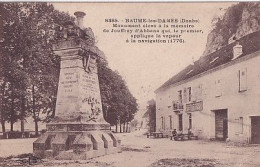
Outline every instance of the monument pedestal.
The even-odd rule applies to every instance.
[[[96,157],[114,153],[120,152],[121,150],[120,146],[121,142],[111,131],[103,129],[99,129],[83,131],[82,129],[89,126],[91,127],[100,127],[100,125],[90,124],[48,124],[49,127],[46,133],[39,137],[33,144],[33,151],[35,156],[43,158],[50,158],[72,160],[79,159],[84,160]],[[68,128],[70,127],[82,127],[77,130]]]
[[[110,125],[104,120],[103,115],[97,68],[97,58],[102,56],[101,53],[94,44],[93,33],[88,29],[82,30],[82,18],[85,14],[82,12],[76,12],[79,26],[76,26],[72,23],[67,25],[58,33],[60,38],[57,43],[53,45],[54,53],[61,57],[61,65],[58,90],[55,113],[55,117],[51,122],[47,124],[47,132],[41,135],[33,144],[33,152],[35,156],[43,158],[68,159],[87,159],[114,153],[121,151],[120,146],[121,142],[110,130]]]

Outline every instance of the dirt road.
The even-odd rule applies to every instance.
[[[34,165],[38,167],[43,166],[61,166],[72,167],[76,166],[79,167],[84,166],[95,167],[108,167],[106,166],[115,167],[144,167],[148,166],[152,167],[159,166],[181,166],[190,167],[197,166],[218,167],[222,166],[227,167],[260,167],[260,145],[241,145],[230,143],[195,140],[191,141],[172,141],[167,138],[159,139],[154,139],[146,138],[143,131],[136,131],[136,132],[124,134],[117,134],[122,140],[122,153],[108,155],[84,161],[66,161],[44,160],[40,163]],[[29,139],[19,139],[15,140],[0,140],[0,144],[1,156],[5,155],[6,156],[32,152],[32,144],[33,140]],[[13,165],[11,159],[0,159],[0,166],[6,166]],[[9,150],[5,153],[2,151],[7,150],[9,144]],[[14,141],[14,144],[9,143]],[[17,162],[16,165],[20,165]],[[16,149],[17,151],[12,151]],[[26,164],[23,164],[24,167]]]

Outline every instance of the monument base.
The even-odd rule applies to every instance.
[[[93,127],[93,124],[87,125],[89,124],[47,124],[47,132],[41,135],[33,144],[33,152],[35,156],[41,158],[71,160],[84,160],[105,155],[110,154],[121,152],[121,142],[111,131],[107,129],[91,130]],[[87,131],[80,130],[76,131],[75,127],[81,127]],[[52,127],[63,127],[59,129],[61,131],[56,131],[57,129]],[[74,127],[73,130],[68,128],[69,127]],[[102,126],[97,127],[104,127],[104,125],[100,125]],[[98,125],[97,123],[94,127]]]

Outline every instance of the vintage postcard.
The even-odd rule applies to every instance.
[[[7,167],[20,166],[109,167],[251,167],[260,167],[260,15],[260,2],[254,2],[100,2],[0,2],[0,166]]]

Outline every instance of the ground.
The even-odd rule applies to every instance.
[[[159,139],[150,139],[143,135],[144,131],[136,131],[136,132],[121,134],[117,134],[122,140],[122,153],[113,154],[91,159],[92,160],[78,161],[67,161],[47,160],[45,159],[36,161],[38,162],[33,165],[37,167],[49,166],[54,167],[58,166],[71,167],[81,167],[85,166],[96,167],[153,167],[161,166],[168,167],[172,166],[191,167],[235,167],[260,167],[260,145],[247,145],[222,142],[198,140],[188,141],[172,141],[167,138]],[[32,142],[36,139],[14,139],[10,140],[0,140],[0,162],[0,166],[29,166],[27,161],[28,156],[32,151]]]

